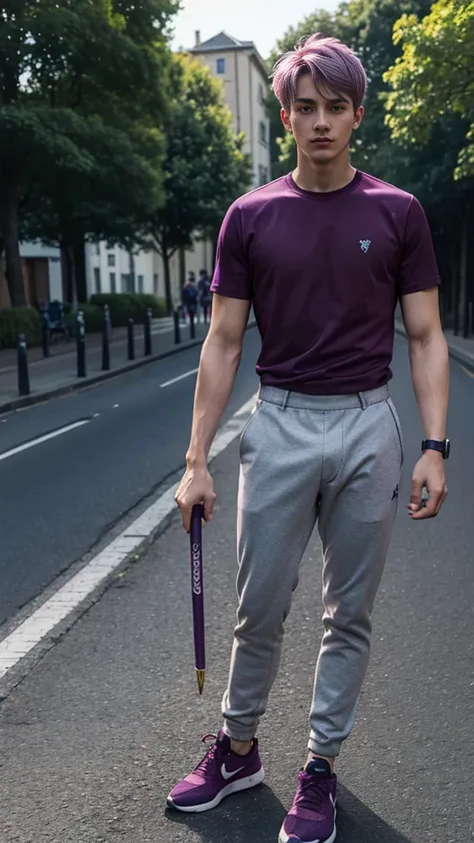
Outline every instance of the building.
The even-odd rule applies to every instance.
[[[196,31],[195,45],[189,52],[203,64],[209,67],[214,76],[222,81],[224,98],[232,113],[235,134],[245,133],[244,151],[251,156],[253,167],[252,187],[257,187],[268,182],[271,176],[270,131],[270,123],[265,104],[268,91],[268,70],[253,42],[242,42],[223,32],[201,43],[200,31]]]
[[[43,302],[63,299],[62,277],[60,252],[58,248],[46,246],[40,243],[25,242],[20,244],[20,253],[26,301],[28,305],[34,307]],[[10,307],[10,298],[6,281],[2,272],[0,272],[0,307]]]

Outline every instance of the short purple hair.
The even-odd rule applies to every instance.
[[[362,64],[353,51],[336,38],[324,37],[317,33],[300,39],[294,50],[285,53],[276,63],[273,72],[273,90],[282,107],[289,113],[296,96],[297,81],[302,74],[310,74],[316,88],[323,96],[329,92],[349,95],[355,112],[363,102],[367,87],[367,77]]]

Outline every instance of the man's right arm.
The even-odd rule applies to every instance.
[[[203,345],[195,393],[191,437],[186,459],[186,470],[176,495],[176,500],[180,508],[185,529],[189,532],[192,508],[196,504],[203,503],[206,521],[212,518],[215,499],[212,479],[207,468],[208,454],[233,388],[241,359],[243,339],[247,324],[251,301],[214,294],[211,323],[208,335]]]

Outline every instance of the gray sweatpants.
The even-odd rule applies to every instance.
[[[339,755],[341,744],[352,728],[369,658],[372,608],[382,574],[396,512],[403,453],[400,424],[387,387],[348,396],[310,396],[263,386],[256,405],[242,433],[240,448],[241,463],[238,503],[238,547],[239,567],[237,585],[239,601],[228,687],[223,699],[224,729],[234,740],[250,740],[255,734],[279,667],[284,627],[298,579],[300,561],[317,522],[323,550],[323,636],[317,664],[310,722],[309,749],[328,758]]]

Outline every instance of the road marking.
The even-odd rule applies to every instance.
[[[461,369],[471,378],[474,378],[474,371],[470,371],[470,370],[461,365]]]
[[[144,540],[159,529],[160,525],[168,515],[177,509],[174,498],[178,484],[172,486],[152,504],[109,545],[96,556],[0,643],[0,679],[50,633],[62,621],[74,610],[118,567],[122,564],[131,553],[135,552]],[[250,412],[255,403],[256,395],[249,399],[219,431],[210,450],[209,462],[213,461],[241,433]]]
[[[0,461],[8,458],[42,443],[89,423],[91,419],[86,419],[73,423],[25,443],[10,450],[0,454]]]
[[[198,372],[198,368],[189,371],[175,378],[161,384],[160,385],[161,388],[163,388],[173,384]]]

